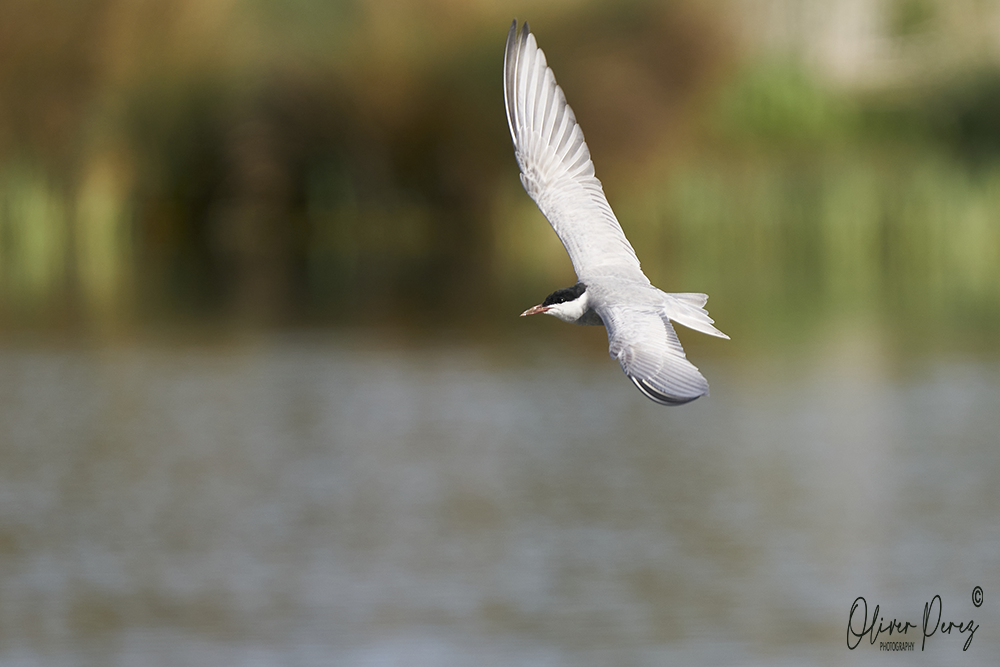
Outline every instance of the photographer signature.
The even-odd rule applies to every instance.
[[[905,635],[911,629],[917,630],[918,626],[908,621],[901,621],[895,618],[884,624],[884,617],[879,616],[880,607],[876,605],[869,622],[867,600],[859,596],[852,605],[847,628],[847,647],[852,650],[859,645],[863,637],[868,636],[870,643],[874,645],[878,636],[884,632],[891,637],[894,633]],[[960,634],[968,633],[968,637],[963,647],[963,652],[968,649],[979,626],[971,619],[967,622],[942,622],[943,603],[940,595],[935,595],[924,607],[922,629],[923,637],[920,645],[923,652],[927,639],[938,632],[950,635],[954,629]],[[982,589],[977,587],[980,604],[982,597]],[[976,602],[976,593],[974,592],[972,601]]]

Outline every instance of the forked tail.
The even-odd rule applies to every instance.
[[[669,319],[686,327],[706,334],[726,339],[730,338],[714,326],[714,321],[703,307],[707,303],[708,295],[700,293],[663,293],[665,300],[663,312]]]

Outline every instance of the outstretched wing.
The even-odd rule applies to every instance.
[[[508,34],[504,67],[506,112],[523,186],[550,223],[566,249],[579,279],[585,283],[590,275],[612,272],[618,276],[647,283],[634,250],[626,238],[596,177],[588,148],[574,114],[526,23],[518,33],[515,19]]]
[[[602,308],[598,311],[607,329],[609,340],[609,355],[618,360],[624,372],[647,397],[660,404],[677,405],[689,402],[708,393],[708,383],[697,368],[687,360],[682,346],[669,320],[655,310],[623,306],[619,307]]]

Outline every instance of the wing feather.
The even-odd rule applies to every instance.
[[[591,275],[607,273],[611,269],[616,275],[648,284],[634,250],[624,234],[596,177],[588,148],[574,114],[526,23],[519,32],[515,20],[509,32],[506,46],[504,72],[507,117],[524,188],[547,218],[566,249],[579,279],[585,283]]]
[[[698,369],[687,360],[682,346],[669,320],[654,310],[629,307],[602,308],[598,311],[607,329],[609,340],[609,355],[618,360],[624,372],[647,397],[661,404],[677,405],[689,402],[708,393],[708,383]]]

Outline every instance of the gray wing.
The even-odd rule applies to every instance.
[[[669,320],[655,310],[630,307],[610,307],[597,310],[608,331],[610,356],[619,361],[624,372],[647,397],[660,404],[677,405],[689,402],[708,393],[708,383],[697,368],[687,360],[682,346]]]
[[[506,112],[523,186],[548,220],[565,247],[580,280],[586,282],[589,275],[611,272],[615,275],[647,283],[634,250],[626,238],[608,202],[595,172],[582,132],[574,114],[526,23],[518,33],[515,19],[508,34],[504,68]]]

